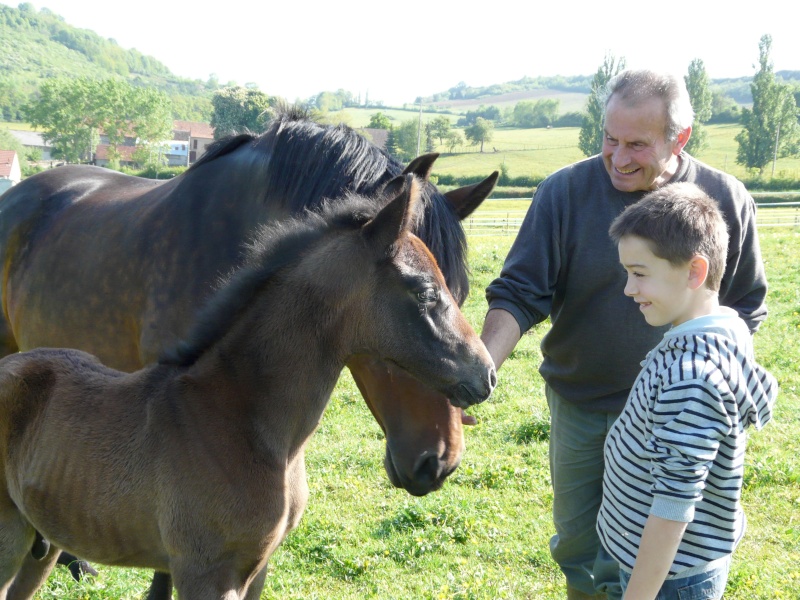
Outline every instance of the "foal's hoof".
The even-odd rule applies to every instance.
[[[83,577],[90,576],[95,576],[99,574],[88,562],[81,560],[77,560],[70,563],[68,567],[73,577],[76,581],[80,581]]]
[[[48,540],[44,539],[40,533],[36,531],[35,539],[33,544],[31,548],[31,556],[36,560],[40,560],[44,558],[48,553],[50,548],[50,544]]]

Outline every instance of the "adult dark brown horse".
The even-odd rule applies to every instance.
[[[53,566],[59,547],[105,564],[150,568],[171,573],[180,597],[196,600],[255,600],[261,596],[268,558],[299,520],[308,498],[303,450],[318,423],[342,369],[352,356],[368,355],[396,364],[464,407],[487,399],[497,381],[491,357],[460,311],[427,247],[409,231],[418,199],[417,179],[409,174],[387,185],[391,200],[378,211],[374,201],[351,195],[307,216],[275,225],[257,238],[245,263],[215,296],[184,343],[164,355],[160,361],[132,374],[110,369],[81,350],[39,349],[6,357],[0,363],[0,598],[31,598]],[[41,561],[29,553],[38,532],[53,544]],[[80,510],[87,497],[93,498],[90,512]]]
[[[74,166],[57,168],[27,179],[0,199],[0,263],[3,269],[0,293],[0,355],[44,346],[78,348],[94,354],[111,367],[132,372],[148,363],[187,332],[198,310],[222,276],[241,261],[241,248],[259,225],[316,206],[324,198],[337,198],[347,191],[374,197],[390,179],[402,173],[404,167],[347,127],[322,127],[293,113],[278,117],[261,137],[243,135],[217,143],[188,172],[165,183],[141,179],[98,168]],[[391,482],[418,496],[439,488],[459,462],[464,445],[460,411],[393,366],[354,358],[349,367],[367,402],[387,435],[385,467]],[[421,192],[423,208],[412,228],[431,249],[457,302],[462,303],[468,291],[464,231],[459,223],[489,195],[498,175],[494,174],[481,183],[444,194],[426,181]],[[411,424],[392,421],[390,407],[400,402],[413,403],[420,414]],[[435,154],[415,159],[405,170],[427,180]],[[435,437],[427,424],[432,418],[441,425]]]

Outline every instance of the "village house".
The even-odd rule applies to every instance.
[[[0,194],[21,181],[21,169],[19,159],[15,150],[0,150]]]
[[[208,124],[199,122],[183,121],[177,120],[173,122],[173,139],[176,141],[184,141],[188,143],[188,164],[193,164],[205,153],[206,147],[214,141],[214,128]]]
[[[44,162],[53,160],[51,155],[52,145],[44,139],[41,133],[32,131],[18,130],[9,130],[9,133],[15,137],[24,147],[29,149],[38,150],[40,154],[39,162]]]

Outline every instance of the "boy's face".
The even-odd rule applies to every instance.
[[[667,324],[678,325],[695,317],[696,295],[690,285],[690,265],[676,266],[665,260],[654,255],[647,241],[642,238],[634,236],[625,236],[620,239],[618,246],[620,261],[628,275],[624,293],[636,301],[648,324],[652,326],[662,326]]]

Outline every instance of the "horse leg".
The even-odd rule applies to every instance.
[[[225,564],[215,567],[209,566],[205,569],[199,568],[195,560],[195,564],[173,565],[171,571],[173,582],[179,598],[195,600],[243,600],[238,593],[244,584],[235,576],[235,571]]]
[[[37,560],[28,552],[24,558],[23,562],[12,584],[8,590],[7,600],[32,600],[37,590],[44,584],[55,565],[60,554],[60,549],[51,545],[44,558]],[[0,600],[3,600],[1,594]]]
[[[85,561],[79,559],[73,555],[65,552],[62,552],[58,559],[58,563],[68,568],[72,576],[76,581],[80,581],[84,576],[95,576],[99,573],[94,568]]]
[[[244,600],[259,600],[264,587],[264,585],[267,573],[267,567],[266,564],[254,578],[251,583],[247,593],[244,598]]]
[[[30,557],[30,552],[35,540],[35,531],[19,512],[9,498],[0,499],[0,600],[6,600],[9,589],[27,557]]]
[[[172,600],[172,588],[173,588],[171,575],[169,573],[155,572],[148,593],[145,600]]]

